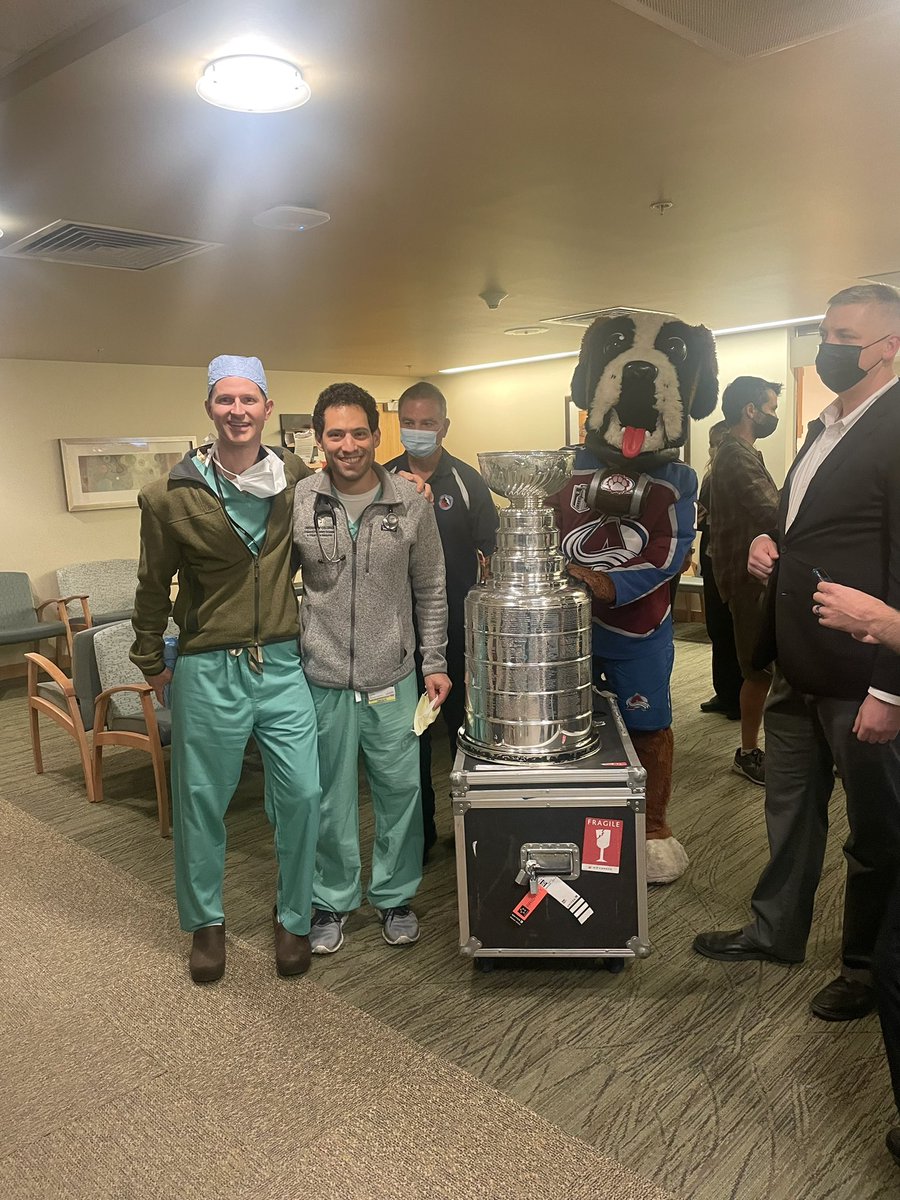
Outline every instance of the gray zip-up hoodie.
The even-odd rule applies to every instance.
[[[369,691],[397,683],[414,670],[414,611],[425,675],[446,672],[447,611],[444,561],[440,537],[431,504],[410,482],[375,467],[382,489],[381,498],[368,506],[360,518],[356,540],[351,537],[344,508],[333,494],[330,474],[325,470],[299,482],[295,490],[293,539],[302,572],[303,595],[300,609],[301,655],[306,678],[318,686]]]

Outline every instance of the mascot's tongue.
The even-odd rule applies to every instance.
[[[642,450],[647,430],[643,428],[629,427],[623,428],[622,445],[622,454],[627,458],[633,458],[639,455]]]

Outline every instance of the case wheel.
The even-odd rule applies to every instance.
[[[618,957],[598,958],[597,963],[598,968],[607,970],[610,974],[618,974],[624,971],[625,963],[625,959]]]
[[[495,965],[493,959],[484,958],[476,958],[473,960],[476,971],[483,973],[493,972]]]

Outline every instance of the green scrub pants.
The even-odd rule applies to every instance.
[[[273,827],[278,867],[276,898],[278,916],[287,931],[306,936],[310,928],[312,882],[320,803],[315,714],[295,642],[265,645],[263,674],[251,672],[246,651],[236,656],[225,650],[178,657],[171,687],[172,735],[171,765],[176,896],[181,927],[189,932],[224,920],[222,896],[226,845],[225,814],[240,778],[246,745],[251,734],[259,747],[265,770],[265,812]]]
[[[317,716],[320,771],[323,787],[320,828],[312,899],[317,908],[344,913],[359,908],[362,899],[358,809],[358,756],[361,749],[376,821],[372,871],[367,899],[375,908],[384,909],[410,903],[421,881],[424,844],[419,779],[419,744],[411,726],[418,697],[414,672],[395,685],[395,700],[372,703],[364,693],[309,685]]]

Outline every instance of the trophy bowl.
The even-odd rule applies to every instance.
[[[478,458],[481,474],[492,491],[509,499],[513,507],[531,507],[539,505],[544,498],[558,491],[574,471],[575,452],[571,448],[551,451],[515,451],[479,453]]]

